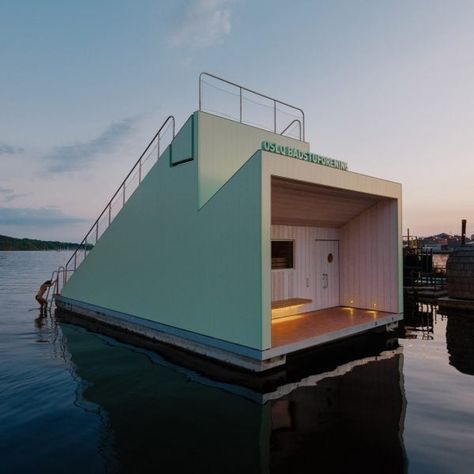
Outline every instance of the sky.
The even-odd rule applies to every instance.
[[[474,0],[399,0],[261,0],[0,0],[0,235],[79,242],[166,117],[173,113],[179,128],[198,106],[198,76],[201,71],[210,72],[304,109],[306,120],[306,138],[313,152],[348,162],[350,170],[399,182],[403,184],[403,229],[420,236],[444,232],[460,233],[461,219],[466,218],[468,235],[474,232]]]

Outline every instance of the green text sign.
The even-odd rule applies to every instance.
[[[301,150],[287,146],[277,144],[273,142],[263,141],[261,146],[263,150],[306,161],[321,165],[330,167],[345,171],[349,168],[346,162],[341,161],[309,152],[305,152]]]

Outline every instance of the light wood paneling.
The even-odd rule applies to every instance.
[[[289,299],[273,301],[272,304],[272,310],[275,309],[280,309],[295,306],[307,304],[312,302],[313,301],[309,299],[299,298],[291,298]]]
[[[273,299],[291,297],[312,298],[312,290],[306,286],[306,278],[310,277],[309,256],[296,263],[293,279],[295,292],[285,291],[283,277],[276,277],[272,271],[270,279],[270,229],[273,238],[297,238],[299,233],[304,234],[303,227],[328,229],[335,234],[328,238],[338,239],[341,233],[339,250],[340,266],[340,304],[372,308],[374,303],[381,306],[377,308],[400,313],[403,308],[400,253],[401,243],[401,184],[347,171],[343,171],[267,152],[262,152],[262,245],[267,246],[263,253],[265,259],[263,269],[267,271],[264,278],[264,301],[270,301],[270,281],[273,288]],[[266,325],[270,322],[270,309],[265,309]],[[376,240],[369,244],[375,229],[378,236]]]
[[[339,227],[375,204],[380,198],[367,194],[297,181],[272,177],[272,224],[303,225],[322,227]]]
[[[264,173],[273,178],[280,177],[285,179],[319,185],[340,190],[351,191],[372,196],[401,199],[401,185],[394,182],[348,171],[344,171],[311,163],[293,158],[279,155],[269,152],[261,152]]]
[[[349,222],[340,229],[341,289],[341,305],[359,308],[374,309],[391,312],[399,312],[398,301],[398,241],[397,200],[385,200],[379,202]]]
[[[284,317],[291,315],[297,314],[302,311],[303,311],[303,307],[308,307],[308,305],[312,303],[312,299],[296,298],[291,298],[283,300],[272,301],[272,319]]]
[[[339,229],[329,228],[323,228],[304,226],[294,226],[272,225],[272,240],[292,240],[295,242],[294,247],[294,268],[286,270],[272,270],[272,301],[293,298],[302,298],[311,299],[312,303],[300,308],[295,308],[295,314],[305,311],[310,311],[321,308],[321,298],[317,296],[317,289],[320,284],[320,277],[316,276],[315,253],[315,245],[316,240],[338,240],[339,236]]]

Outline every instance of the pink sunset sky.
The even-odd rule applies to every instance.
[[[305,1],[295,2],[235,0],[205,0],[158,2],[143,0],[139,9],[134,1],[74,2],[3,2],[0,13],[0,105],[0,234],[45,239],[79,241],[168,114],[176,115],[178,128],[197,107],[198,74],[206,70],[305,109],[306,135],[313,152],[347,162],[350,170],[403,183],[403,228],[418,236],[444,232],[460,233],[461,219],[468,219],[468,235],[474,233],[473,181],[474,173],[474,2],[470,1]]]

